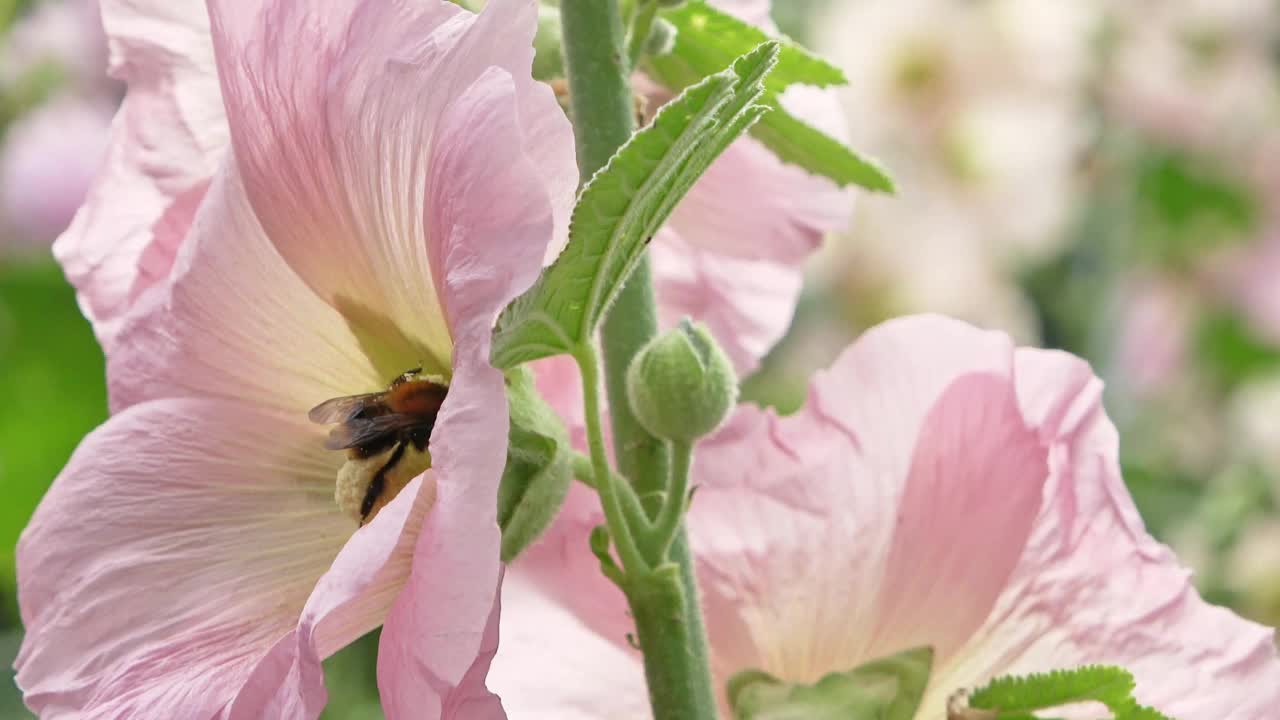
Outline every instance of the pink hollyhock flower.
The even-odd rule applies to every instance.
[[[530,0],[493,0],[479,16],[446,2],[213,0],[206,27],[190,4],[122,2],[106,8],[117,52],[135,53],[124,67],[143,80],[118,123],[114,162],[81,216],[81,223],[118,232],[79,232],[63,257],[96,258],[88,276],[153,283],[126,308],[95,304],[109,285],[81,287],[89,306],[124,310],[110,318],[109,378],[114,416],[83,442],[34,515],[18,547],[19,598],[26,634],[16,668],[28,705],[46,718],[315,718],[326,700],[320,660],[382,624],[378,676],[388,717],[494,717],[501,709],[482,681],[496,641],[499,533],[494,505],[508,423],[502,375],[486,363],[491,325],[498,311],[533,281],[554,239],[563,235],[577,182],[570,129],[550,89],[529,78],[537,6]],[[388,381],[415,365],[450,381],[426,455],[412,448],[386,477],[387,490],[368,511],[347,497],[370,483],[383,455],[361,461],[324,448],[325,427],[307,421],[308,409],[326,399],[387,388]],[[176,55],[177,49],[212,45],[232,143],[217,154],[211,179],[181,191],[132,163],[176,157],[124,142],[138,131],[176,145],[196,135],[158,127],[183,115],[159,113],[156,127],[143,127],[139,107],[208,112],[210,105],[184,104],[193,85],[175,80],[210,60]],[[146,253],[185,234],[160,274],[116,246],[120,228],[102,217],[133,203]]]
[[[871,330],[813,382],[807,407],[790,418],[746,406],[698,452],[693,475],[698,487],[689,519],[717,683],[752,667],[801,684],[913,646],[935,647],[935,669],[918,717],[941,718],[950,693],[982,684],[994,676],[1100,663],[1119,664],[1135,672],[1139,700],[1181,720],[1258,720],[1280,707],[1280,666],[1271,631],[1200,600],[1171,551],[1148,536],[1119,474],[1116,432],[1101,406],[1101,385],[1084,362],[1059,352],[1015,348],[1007,336],[929,315],[895,321]],[[513,718],[647,717],[640,657],[624,639],[631,628],[620,593],[599,575],[585,539],[600,513],[579,493],[559,526],[508,571],[503,597],[502,646],[488,678]]]

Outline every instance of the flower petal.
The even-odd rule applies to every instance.
[[[677,207],[668,224],[684,241],[722,256],[755,260],[764,259],[797,266],[820,244],[825,234],[844,229],[853,213],[853,193],[837,187],[833,182],[810,174],[798,166],[785,164],[765,146],[752,138],[746,137],[735,141],[708,169]],[[823,108],[840,117],[838,106],[833,98]]]
[[[265,718],[316,718],[327,700],[320,660],[380,625],[410,572],[414,549],[425,517],[430,512],[435,500],[435,484],[430,472],[415,480],[353,536],[318,582],[301,613],[297,628],[287,635],[260,661],[227,711],[231,720]]]
[[[1089,663],[1118,664],[1135,672],[1138,700],[1180,720],[1243,720],[1269,716],[1280,703],[1280,663],[1274,643],[1274,630],[1241,619],[1225,609],[1208,605],[1195,592],[1188,573],[1169,550],[1148,535],[1121,479],[1118,460],[1118,435],[1101,407],[1101,384],[1082,361],[1059,352],[1020,350],[1017,356],[1018,389],[1025,411],[1051,445],[1051,476],[1026,551],[991,617],[951,668],[944,669],[924,706],[941,712],[947,687],[972,686],[995,674],[1040,671]]]
[[[492,652],[493,621],[501,574],[499,555],[501,536],[497,523],[495,498],[505,462],[505,452],[494,452],[494,448],[505,448],[508,429],[504,383],[500,372],[486,365],[487,342],[479,347],[458,347],[454,379],[431,442],[437,488],[435,505],[417,540],[412,571],[405,588],[396,599],[387,618],[379,652],[379,683],[383,706],[390,717],[451,717],[470,703],[485,704],[479,685]]]
[[[164,281],[175,253],[185,234],[187,223],[175,222],[174,212],[190,218],[191,210],[216,166],[228,136],[214,69],[207,14],[199,0],[102,0],[102,15],[111,50],[110,74],[128,83],[129,91],[114,122],[106,159],[84,205],[53,249],[78,294],[80,303],[108,354],[123,317],[147,289]],[[188,207],[186,212],[171,210],[176,203]]]
[[[489,674],[489,682],[513,720],[596,720],[600,718],[645,718],[651,716],[639,652],[586,626],[572,612],[524,574],[513,569],[504,581],[500,648]]]
[[[801,268],[764,260],[749,260],[718,255],[701,249],[681,239],[669,230],[662,230],[650,250],[655,287],[659,300],[660,320],[665,327],[672,327],[685,317],[695,317],[707,324],[740,373],[744,375],[755,369],[761,357],[783,336],[790,324],[802,284]]]
[[[330,398],[380,390],[395,376],[412,366],[414,357],[402,358],[399,368],[379,374],[342,316],[317,298],[287,266],[264,235],[248,203],[234,166],[227,166],[215,177],[174,267],[171,288],[148,295],[119,332],[121,352],[108,355],[108,372],[112,409],[118,411],[138,402],[165,397],[223,397],[279,409],[302,419],[311,407]]]
[[[393,354],[416,357],[436,373],[448,371],[451,335],[444,314],[454,302],[433,284],[449,271],[432,263],[451,262],[471,224],[488,233],[495,221],[525,220],[507,230],[503,271],[518,284],[531,282],[556,228],[563,229],[576,175],[571,171],[568,126],[549,89],[529,78],[537,8],[525,0],[498,0],[477,17],[443,0],[418,3],[347,0],[313,7],[263,0],[254,9],[223,1],[211,3],[215,43],[235,146],[248,193],[268,234],[288,262],[317,294],[344,314],[361,333],[379,336]],[[467,120],[475,121],[465,137],[458,137]],[[497,98],[513,98],[499,111]],[[535,142],[544,147],[526,152],[523,148]]]
[[[16,667],[29,706],[47,718],[211,717],[228,701],[262,655],[292,628],[311,590],[355,528],[333,501],[333,481],[342,456],[322,450],[320,430],[303,419],[224,400],[172,399],[136,405],[120,413],[86,438],[37,510],[18,546],[19,598],[26,634]]]

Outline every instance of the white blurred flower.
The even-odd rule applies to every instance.
[[[1280,6],[1272,0],[1111,0],[1114,52],[1111,79],[1106,90],[1109,103],[1124,119],[1171,142],[1213,147],[1247,159],[1262,134],[1274,133],[1280,122],[1280,89],[1273,54],[1274,36],[1280,26]]]
[[[1241,609],[1247,614],[1262,622],[1269,623],[1280,622],[1280,519],[1272,517],[1258,520],[1250,524],[1242,533],[1226,559],[1225,578],[1228,587],[1241,596]]]
[[[1241,453],[1261,461],[1280,477],[1280,421],[1280,374],[1273,374],[1249,381],[1236,390],[1231,397],[1228,415],[1233,437]],[[1277,500],[1280,500],[1280,485],[1277,489]]]
[[[895,198],[873,197],[862,199],[851,235],[829,241],[825,258],[813,265],[817,281],[855,310],[870,302],[875,304],[868,321],[905,314],[929,311],[942,312],[986,328],[1003,329],[1021,342],[1037,342],[1039,333],[1032,306],[1018,287],[1013,273],[984,250],[984,227],[968,219],[964,208],[918,188],[906,187]]]
[[[850,80],[843,96],[854,122],[851,131],[853,146],[883,159],[899,181],[901,213],[909,216],[937,203],[937,195],[959,212],[953,221],[971,225],[977,248],[998,263],[1039,259],[1056,249],[1068,218],[1080,154],[1090,138],[1082,92],[1091,67],[1091,48],[1100,22],[1095,3],[1052,0],[859,0],[831,4],[829,14],[815,22],[815,45],[845,70]]]

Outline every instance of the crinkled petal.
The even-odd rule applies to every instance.
[[[1029,672],[1090,663],[1118,664],[1135,672],[1139,700],[1181,720],[1242,720],[1269,717],[1280,704],[1280,665],[1271,629],[1244,620],[1225,609],[1207,604],[1195,593],[1189,575],[1169,550],[1148,535],[1120,477],[1117,434],[1101,405],[1101,385],[1083,361],[1059,352],[1020,350],[1017,356],[1018,391],[1026,414],[1051,444],[1051,476],[1027,547],[992,616],[950,667],[944,669],[922,712],[942,712],[946,687],[973,686],[996,674]]]
[[[453,271],[439,266],[470,241],[465,236],[474,225],[488,235],[493,219],[522,218],[504,237],[505,261],[495,267],[471,266],[470,272],[509,275],[517,282],[531,283],[556,229],[563,229],[576,175],[567,164],[573,159],[568,125],[550,90],[529,78],[536,15],[534,2],[498,0],[477,16],[443,0],[418,3],[345,0],[320,6],[264,1],[247,8],[241,3],[215,2],[210,6],[220,70],[238,160],[249,196],[269,237],[294,269],[319,296],[341,312],[362,336],[379,338],[377,355],[416,356],[429,370],[448,372],[451,331],[444,318],[463,311],[438,283]]]
[[[229,700],[263,654],[292,629],[310,591],[354,531],[354,525],[333,502],[333,481],[342,456],[322,450],[322,430],[297,417],[227,400],[170,399],[136,405],[120,413],[86,438],[41,504],[18,545],[19,599],[26,635],[16,666],[28,705],[47,718],[211,717]]]
[[[163,283],[182,240],[194,206],[215,169],[228,136],[214,66],[206,10],[199,0],[102,0],[102,17],[110,45],[110,74],[128,83],[128,93],[113,124],[106,160],[80,211],[53,249],[78,294],[79,302],[108,353],[113,352],[115,336],[124,317],[149,287]]]
[[[165,397],[224,397],[275,408],[303,419],[308,409],[327,399],[382,389],[392,377],[412,366],[413,356],[402,358],[402,366],[388,376],[379,373],[343,317],[320,299],[292,272],[265,236],[249,204],[235,169],[231,164],[218,173],[192,226],[191,235],[175,265],[171,288],[149,294],[119,333],[121,352],[108,355],[108,377],[113,411],[147,400]]]

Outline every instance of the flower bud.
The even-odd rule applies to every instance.
[[[732,364],[705,327],[685,320],[676,328],[650,341],[632,361],[627,374],[627,392],[633,412],[641,424],[654,436],[674,441],[692,441],[713,431],[724,421],[736,403],[738,388],[737,380]]]
[[[687,3],[687,0],[656,0],[659,7],[667,10],[679,8]]]
[[[670,21],[659,17],[654,20],[647,39],[645,49],[650,56],[659,56],[669,54],[674,47],[677,37],[677,28]]]

